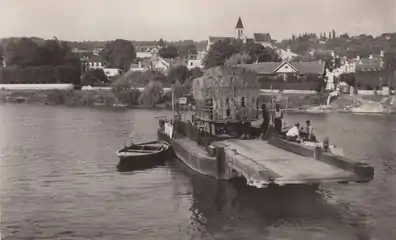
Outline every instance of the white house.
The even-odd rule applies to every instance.
[[[282,49],[279,49],[278,53],[282,60],[285,61],[291,61],[294,57],[298,56],[298,54],[291,52],[290,48],[289,47],[286,51]]]
[[[136,64],[131,64],[130,72],[131,71],[136,71],[143,72],[151,69],[155,70],[160,71],[166,75],[167,75],[168,71],[171,66],[170,63],[161,57],[158,57],[154,58],[154,57],[150,59],[143,59],[143,60]]]
[[[103,68],[105,67],[104,62],[101,57],[97,55],[94,55],[87,59],[87,60],[84,64],[87,70],[89,69],[96,68]]]
[[[203,67],[203,63],[202,60],[188,60],[187,67],[190,70],[195,68],[199,68],[203,69],[204,65]]]
[[[113,77],[117,75],[120,75],[122,72],[123,71],[117,68],[103,68],[104,72],[107,77]]]

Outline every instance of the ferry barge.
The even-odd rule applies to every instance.
[[[266,140],[258,139],[257,129],[252,131],[251,122],[258,120],[258,111],[259,87],[257,78],[255,73],[243,68],[222,66],[207,70],[202,77],[193,80],[192,89],[196,107],[193,115],[180,114],[180,106],[176,104],[175,117],[170,121],[160,119],[157,135],[159,139],[168,143],[172,146],[175,154],[183,163],[196,172],[222,180],[230,180],[236,178],[245,178],[248,184],[260,188],[275,184],[281,186],[299,184],[317,185],[323,183],[370,182],[374,176],[374,168],[366,164],[329,153],[321,145],[313,146],[290,142],[273,135]],[[173,93],[173,98],[181,97]]]

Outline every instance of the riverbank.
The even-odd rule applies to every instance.
[[[354,96],[344,95],[333,101],[330,106],[326,106],[328,93],[323,93],[319,94],[276,94],[278,95],[265,94],[260,96],[259,102],[266,103],[269,108],[273,108],[273,104],[279,103],[285,111],[293,112],[316,113],[342,113],[387,114],[396,112],[396,100],[395,96],[383,97]],[[99,89],[97,90],[89,90],[85,91],[77,90],[0,90],[0,103],[19,103],[57,106],[57,105],[73,107],[89,107],[112,108],[123,108],[164,109],[171,110],[172,108],[170,96],[165,95],[161,101],[153,107],[142,106],[136,103],[130,104],[125,104],[119,100],[111,90],[105,89]]]
[[[150,107],[134,104],[125,104],[118,99],[112,91],[106,90],[91,90],[87,91],[75,90],[6,90],[0,90],[0,103],[17,103],[51,105],[55,106],[59,105],[73,107],[97,107],[120,108],[150,108]],[[171,109],[171,102],[165,99],[163,99],[160,103],[151,108],[159,109]]]

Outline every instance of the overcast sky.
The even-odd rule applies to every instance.
[[[241,16],[245,29],[246,35],[250,35],[254,32],[270,32],[273,38],[280,39],[290,37],[292,33],[309,32],[328,32],[334,28],[337,33],[344,33],[355,34],[364,33],[378,35],[384,32],[396,32],[396,0],[0,0],[0,38],[14,36],[34,36],[48,38],[55,36],[63,40],[110,40],[118,38],[133,40],[157,40],[162,37],[166,40],[183,40],[187,39],[206,40],[208,36],[233,36],[237,18]]]

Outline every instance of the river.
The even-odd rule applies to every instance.
[[[136,172],[120,173],[115,169],[118,161],[115,151],[124,145],[124,140],[131,136],[135,141],[153,140],[156,136],[157,121],[154,116],[171,115],[166,111],[132,110],[100,110],[96,109],[4,104],[0,106],[0,179],[1,229],[2,239],[164,239],[326,239],[330,240],[355,239],[396,239],[396,116],[333,114],[324,115],[287,114],[288,121],[304,123],[307,118],[311,119],[320,138],[328,136],[333,144],[342,147],[347,156],[369,162],[375,169],[375,180],[366,184],[348,184],[324,185],[315,193],[293,189],[273,191],[253,189],[239,183],[225,183],[195,174],[178,161],[173,161],[165,166]]]

